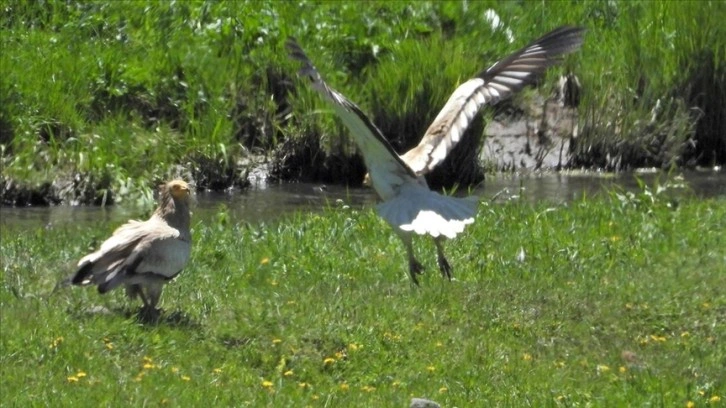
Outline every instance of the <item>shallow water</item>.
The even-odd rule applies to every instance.
[[[313,212],[329,206],[344,204],[356,207],[374,206],[378,199],[372,189],[302,183],[272,185],[227,193],[198,193],[193,211],[194,221],[211,219],[224,208],[232,221],[255,223],[275,221],[284,215],[296,212]],[[657,183],[663,184],[667,177],[661,173],[630,173],[626,174],[592,173],[546,173],[539,175],[518,176],[512,175],[501,175],[489,176],[482,185],[472,191],[483,200],[498,202],[521,199],[531,202],[544,201],[554,203],[562,203],[603,194],[616,189],[627,191],[640,191],[638,179],[653,189]],[[0,226],[8,226],[34,228],[67,224],[121,223],[130,218],[143,217],[144,211],[134,207],[82,207],[59,206],[55,207],[0,208]],[[681,173],[674,181],[687,187],[676,190],[675,194],[690,194],[704,198],[716,197],[726,199],[726,170]]]

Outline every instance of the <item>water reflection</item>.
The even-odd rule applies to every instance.
[[[336,205],[337,199],[353,207],[372,206],[378,201],[372,189],[299,183],[293,184],[270,185],[261,188],[229,193],[201,193],[196,196],[197,204],[194,210],[194,220],[204,221],[213,218],[221,208],[225,208],[233,221],[256,223],[274,221],[283,215],[297,211],[312,212],[330,205]],[[484,200],[499,202],[515,199],[522,199],[532,202],[545,201],[555,203],[567,202],[585,197],[592,197],[617,188],[629,191],[639,190],[638,179],[652,187],[657,182],[662,183],[668,178],[661,173],[637,174],[550,173],[530,176],[501,175],[491,176],[473,192]],[[104,208],[59,206],[47,208],[0,208],[0,225],[28,226],[34,228],[51,225],[101,223],[119,224],[130,218],[144,218],[143,210],[121,206]],[[699,197],[720,197],[726,199],[726,172],[721,171],[682,173],[682,180],[688,187],[684,193],[693,194]]]

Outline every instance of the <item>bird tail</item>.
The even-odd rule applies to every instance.
[[[414,232],[419,235],[429,235],[435,238],[441,236],[452,238],[463,231],[466,225],[473,223],[478,205],[478,198],[473,196],[462,198],[442,195],[427,189],[416,197],[406,196],[399,196],[391,200],[378,205],[377,209],[382,218],[383,218],[396,229],[405,232]]]

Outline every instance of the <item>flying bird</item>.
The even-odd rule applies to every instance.
[[[581,47],[584,32],[582,28],[565,26],[554,30],[498,62],[458,87],[425,133],[420,144],[401,156],[397,154],[382,133],[362,111],[358,106],[327,84],[297,42],[291,38],[285,43],[291,58],[303,63],[298,75],[308,79],[312,87],[327,100],[347,127],[363,156],[368,172],[367,179],[383,202],[377,205],[378,214],[387,221],[402,240],[406,249],[411,280],[418,285],[417,275],[422,274],[423,268],[413,254],[412,241],[414,234],[432,236],[437,250],[437,262],[442,275],[451,280],[452,269],[443,252],[443,238],[453,238],[464,230],[466,225],[473,223],[478,203],[477,197],[460,198],[442,195],[429,189],[423,176],[441,163],[460,140],[472,119],[484,105],[495,103],[510,96],[535,80],[546,68],[559,60],[561,56],[575,51]]]
[[[156,307],[160,298],[163,285],[177,276],[188,262],[191,250],[190,215],[189,205],[191,192],[188,184],[181,180],[173,180],[161,186],[160,190],[159,205],[151,217],[145,221],[132,220],[116,229],[110,238],[105,241],[98,250],[84,257],[79,261],[77,270],[70,280],[72,285],[97,285],[98,291],[103,294],[121,285],[125,286],[127,295],[132,299],[139,297],[143,303],[142,312],[149,316],[158,314]]]

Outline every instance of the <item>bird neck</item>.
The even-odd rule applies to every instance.
[[[188,230],[190,226],[190,213],[188,203],[182,200],[177,200],[170,196],[164,196],[161,201],[161,205],[156,209],[155,214],[164,220],[168,225],[181,230]]]

